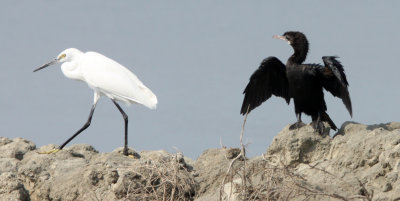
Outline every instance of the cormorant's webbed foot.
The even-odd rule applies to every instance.
[[[299,121],[295,123],[291,125],[290,124],[289,130],[293,130],[298,129],[306,125],[301,121]]]
[[[322,135],[325,129],[325,127],[322,121],[313,121],[311,124],[312,126],[315,130],[317,132],[321,135]]]

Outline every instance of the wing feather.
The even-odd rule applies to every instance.
[[[250,80],[243,93],[245,96],[242,105],[240,113],[244,115],[248,110],[249,112],[260,105],[267,100],[273,95],[284,98],[288,104],[290,100],[289,93],[289,87],[288,80],[286,74],[286,67],[280,60],[275,57],[268,57],[262,61],[259,68],[251,75]]]
[[[351,117],[352,115],[352,106],[350,97],[348,89],[348,82],[342,64],[337,60],[335,56],[324,56],[322,58],[325,66],[320,69],[321,80],[323,87],[333,95],[333,96],[341,98]]]
[[[86,56],[89,59],[82,61],[84,62],[82,72],[84,76],[86,82],[92,87],[101,92],[107,96],[111,98],[123,101],[129,103],[137,103],[142,104],[150,108],[155,108],[157,103],[157,99],[150,89],[149,89],[129,70],[115,61],[95,52],[88,52]]]

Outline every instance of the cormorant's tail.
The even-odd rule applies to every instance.
[[[330,118],[328,114],[325,112],[323,112],[320,117],[321,119],[319,120],[328,122],[329,126],[330,124],[331,129],[335,130],[336,132],[337,128],[337,127],[334,123]]]

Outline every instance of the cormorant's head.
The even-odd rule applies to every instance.
[[[308,42],[306,37],[303,33],[295,31],[287,31],[289,32],[285,32],[282,36],[272,36],[275,38],[283,40],[289,42],[287,43],[293,47],[302,46],[304,46],[304,44],[307,44],[308,47]]]
[[[300,64],[305,61],[307,54],[309,46],[306,36],[303,33],[295,31],[287,31],[289,32],[285,32],[282,36],[273,36],[273,38],[281,39],[282,40],[287,41],[289,45],[291,45],[294,50],[294,54],[290,57],[288,62]]]

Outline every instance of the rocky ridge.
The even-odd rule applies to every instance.
[[[239,148],[225,148],[207,149],[195,162],[179,153],[172,154],[164,151],[153,151],[131,152],[134,157],[123,156],[118,149],[110,153],[100,153],[89,145],[73,145],[53,154],[40,154],[40,152],[52,149],[56,145],[49,145],[37,148],[33,142],[20,138],[11,139],[0,136],[0,200],[39,200],[43,201],[82,200],[191,200],[199,201],[212,200],[373,200],[400,200],[400,122],[372,125],[365,125],[347,121],[333,138],[327,135],[317,135],[309,125],[297,130],[291,131],[286,127],[276,135],[270,146],[262,156],[246,159],[237,156],[241,153]]]

